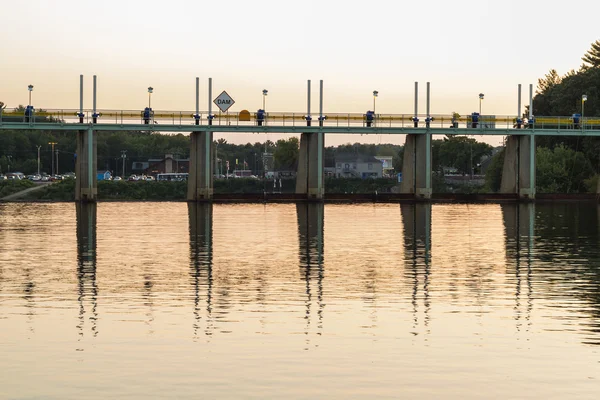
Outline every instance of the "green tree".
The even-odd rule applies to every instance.
[[[600,40],[597,40],[591,44],[591,47],[582,58],[583,62],[592,67],[600,67]]]
[[[537,92],[540,93],[545,93],[561,82],[562,78],[560,77],[555,69],[551,69],[543,78],[538,79]]]
[[[438,165],[438,170],[444,167],[450,167],[455,168],[464,175],[470,174],[472,169],[475,170],[483,157],[491,155],[493,147],[488,144],[476,141],[475,139],[462,136],[445,137],[439,144],[439,149],[436,155],[435,143],[432,158],[437,158],[432,165]]]
[[[536,152],[536,186],[538,191],[544,193],[573,193],[586,191],[586,179],[593,175],[593,169],[583,153],[575,151],[562,145],[559,145],[552,149],[544,147],[539,147]]]
[[[505,151],[503,149],[495,155],[494,155],[489,166],[486,171],[485,178],[486,186],[487,190],[493,192],[497,192],[500,190],[503,170],[504,158]]]
[[[279,170],[289,170],[296,169],[297,167],[299,151],[299,141],[297,137],[291,137],[287,140],[281,139],[277,141],[273,156],[274,158],[275,168]]]

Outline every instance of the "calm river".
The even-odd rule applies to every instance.
[[[424,398],[443,399],[516,398],[555,399],[600,397],[600,211],[596,205],[573,204],[537,205],[351,205],[281,204],[189,205],[185,203],[104,203],[88,207],[65,204],[0,204],[0,398],[31,399],[186,398],[277,399]]]

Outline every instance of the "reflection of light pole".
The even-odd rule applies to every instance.
[[[32,93],[34,86],[30,84],[29,86],[28,84],[29,98],[29,104],[27,105],[31,106],[31,101]]]
[[[149,99],[149,104],[148,108],[151,108],[151,95],[153,92],[153,87],[148,87]]]
[[[40,153],[41,145],[37,145],[37,151],[38,149],[37,156],[37,175],[40,175]]]
[[[582,95],[582,117],[581,115],[582,123],[582,130],[584,127],[584,105],[586,100],[587,102],[587,95]]]
[[[265,110],[266,104],[265,106],[266,101],[266,97],[268,93],[268,90],[264,89],[263,90],[262,92],[263,96],[263,111]]]
[[[50,144],[52,146],[51,151],[51,176],[55,175],[54,170],[54,146],[58,143],[56,142],[50,142],[47,144]]]
[[[479,113],[481,117],[482,114],[482,100],[484,99],[484,95],[485,94],[481,93],[479,95],[480,102],[479,107]]]

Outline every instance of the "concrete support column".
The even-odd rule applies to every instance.
[[[75,169],[76,177],[76,186],[75,197],[76,201],[89,202],[93,202],[97,200],[97,141],[95,133],[92,129],[77,131],[77,148],[76,152],[77,156]]]
[[[187,201],[205,201],[213,199],[213,172],[212,151],[213,133],[204,131],[202,132],[192,132],[190,135],[190,156]]]
[[[519,141],[519,197],[523,199],[535,199],[536,190],[535,185],[535,136],[520,136]]]
[[[404,193],[415,194],[415,166],[416,156],[415,152],[416,146],[416,139],[417,135],[411,134],[406,135],[404,148],[402,172],[402,181],[400,185],[400,193]]]
[[[323,159],[324,147],[323,132],[305,133],[301,135],[296,185],[296,193],[301,194],[306,194],[308,199],[313,200],[322,200],[324,196],[324,166]]]
[[[507,137],[506,144],[500,192],[507,194],[518,194],[521,199],[534,199],[536,194],[535,185],[535,137],[531,135],[512,135]]]
[[[406,135],[403,163],[402,178],[400,189],[400,193],[414,193],[416,198],[423,199],[430,199],[432,194],[431,176],[432,172],[431,167],[431,134],[426,134],[416,135]]]

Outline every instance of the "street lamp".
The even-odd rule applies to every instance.
[[[479,95],[480,102],[479,103],[479,113],[481,116],[482,110],[482,100],[484,99],[484,95],[485,94],[481,93]]]
[[[151,95],[153,92],[153,87],[148,87],[149,99],[149,104],[148,108],[151,108]]]
[[[29,98],[29,104],[27,105],[31,106],[31,99],[32,93],[34,86],[30,84],[29,86],[28,84]]]
[[[586,94],[582,95],[582,129],[584,126],[584,121],[583,123],[584,115],[584,105],[588,98]]]
[[[263,110],[265,110],[265,100],[268,93],[268,90],[265,89],[264,88],[262,92],[263,96]]]
[[[41,145],[37,145],[37,151],[38,149],[37,156],[37,175],[40,175],[40,153]]]
[[[375,113],[376,102],[375,102],[378,95],[378,91],[376,90],[374,91],[373,92],[373,104],[374,104],[373,109],[374,115]]]

